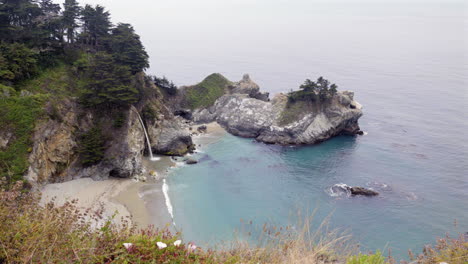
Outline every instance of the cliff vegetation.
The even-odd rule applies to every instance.
[[[190,109],[205,108],[210,106],[214,104],[216,100],[225,94],[227,88],[231,83],[230,81],[220,74],[214,73],[205,78],[203,81],[198,84],[191,87],[187,87],[184,89],[185,93],[185,100],[184,104]]]
[[[147,92],[140,73],[149,66],[147,54],[138,36],[130,24],[120,23],[114,26],[110,21],[110,13],[99,5],[90,5],[80,6],[76,0],[67,0],[61,5],[49,0],[34,1],[30,0],[13,1],[3,0],[0,4],[0,166],[0,177],[4,177],[12,181],[21,179],[28,168],[28,156],[33,147],[33,135],[35,128],[49,120],[53,120],[60,124],[66,112],[60,111],[65,103],[78,102],[82,115],[108,113],[128,110],[130,106],[137,104]],[[94,118],[95,125],[91,126],[94,130],[77,132],[76,136],[82,157],[82,164],[89,165],[102,160],[102,144],[95,144],[86,140],[87,136],[100,129],[101,122]],[[123,123],[127,115],[112,114],[112,118],[117,127]]]

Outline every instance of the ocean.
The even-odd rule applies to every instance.
[[[468,231],[468,4],[463,1],[354,1],[350,2],[290,1],[215,1],[201,0],[197,6],[167,6],[164,10],[172,14],[157,18],[154,24],[139,31],[151,57],[151,73],[167,77],[179,85],[195,84],[213,72],[221,73],[231,80],[238,81],[245,72],[264,90],[273,94],[297,89],[306,78],[315,79],[322,76],[337,84],[340,90],[354,90],[356,100],[363,105],[364,116],[358,122],[367,135],[358,137],[340,136],[314,146],[286,147],[264,144],[226,134],[217,142],[202,148],[194,157],[202,160],[199,164],[172,169],[166,180],[176,225],[183,231],[185,240],[211,245],[232,239],[243,226],[241,219],[261,226],[266,222],[277,225],[294,225],[296,212],[315,213],[314,220],[319,223],[328,216],[331,227],[350,232],[363,250],[390,249],[397,258],[404,258],[408,249],[419,252],[425,244],[434,243],[436,238]],[[341,183],[356,186],[372,187],[382,193],[375,198],[338,196],[329,192],[332,186]]]

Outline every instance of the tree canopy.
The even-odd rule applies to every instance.
[[[0,0],[0,84],[8,85],[13,87],[20,82],[31,78],[45,68],[64,63],[75,66],[78,74],[88,81],[82,90],[81,102],[87,106],[113,107],[118,106],[127,106],[134,103],[140,98],[138,90],[131,85],[133,76],[149,67],[148,56],[140,39],[131,24],[119,23],[115,26],[110,22],[111,14],[102,6],[98,5],[94,6],[90,5],[80,6],[77,0],[64,0],[62,7],[51,0]]]
[[[338,85],[332,84],[321,76],[314,82],[307,78],[304,83],[298,87],[301,89],[298,91],[292,91],[288,94],[288,98],[290,102],[300,101],[298,100],[307,101],[323,102],[332,98],[337,92]]]

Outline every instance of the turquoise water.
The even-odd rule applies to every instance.
[[[197,16],[186,23],[182,16],[188,14],[183,9],[150,26],[154,36],[164,36],[164,41],[152,41],[141,32],[152,59],[152,72],[169,77],[178,84],[194,84],[213,72],[220,72],[232,80],[238,80],[246,71],[264,90],[274,93],[296,89],[304,79],[323,76],[338,84],[339,88],[355,91],[356,98],[364,107],[364,115],[360,121],[361,128],[369,134],[361,137],[338,137],[316,146],[298,147],[283,147],[266,145],[228,135],[216,143],[205,148],[197,157],[205,161],[193,166],[186,166],[174,170],[167,180],[177,226],[183,229],[185,238],[200,243],[210,243],[231,238],[235,229],[241,229],[240,219],[288,225],[291,214],[298,210],[311,211],[318,207],[317,221],[332,213],[331,222],[333,226],[349,230],[365,249],[391,247],[395,256],[404,257],[408,248],[418,251],[445,233],[468,232],[468,25],[467,4],[462,1],[444,1],[393,3],[387,1],[321,4],[310,1],[238,1],[203,1],[200,5],[207,2],[206,8],[197,9]],[[352,185],[372,186],[382,192],[378,198],[360,198],[332,197],[326,191],[337,182]]]

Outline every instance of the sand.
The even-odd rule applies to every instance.
[[[104,210],[103,215],[105,219],[109,218],[118,213],[114,218],[116,224],[121,224],[122,218],[128,219],[138,227],[143,228],[151,225],[157,228],[163,228],[172,226],[172,219],[168,212],[165,199],[162,190],[163,178],[167,176],[170,168],[177,165],[170,157],[158,156],[161,160],[154,162],[145,159],[143,163],[148,172],[155,171],[158,176],[156,180],[150,181],[145,183],[141,182],[137,182],[131,179],[119,179],[113,178],[102,181],[95,181],[89,178],[84,178],[62,183],[48,184],[42,190],[42,198],[41,203],[44,204],[50,201],[55,197],[55,203],[59,205],[71,200],[78,199],[77,206],[84,209],[89,208],[96,210],[103,206]],[[226,133],[224,129],[216,123],[205,124],[207,127],[207,133],[203,133],[193,136],[193,141],[199,150],[209,144],[216,142]],[[196,131],[197,126],[192,126],[192,132]],[[102,220],[99,224],[102,224],[106,220]]]
[[[103,205],[103,215],[104,219],[98,224],[102,224],[107,219],[116,214],[114,218],[117,224],[121,224],[121,217],[125,218],[132,217],[128,209],[122,204],[113,200],[113,197],[131,185],[135,184],[132,180],[126,179],[112,179],[104,181],[95,181],[89,178],[83,178],[67,182],[51,184],[46,185],[42,190],[42,195],[41,204],[44,204],[54,199],[57,205],[61,205],[68,201],[78,199],[77,206],[83,209],[91,208],[93,210],[99,210],[101,205]]]

